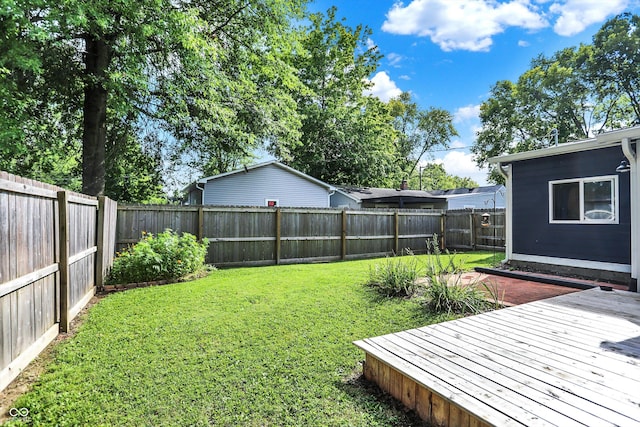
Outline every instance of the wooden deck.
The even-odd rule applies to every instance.
[[[353,343],[366,352],[364,375],[419,414],[421,418],[443,426],[640,426],[640,294],[621,291],[605,291],[593,289],[517,306],[435,325],[359,341]]]

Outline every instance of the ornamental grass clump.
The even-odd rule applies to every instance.
[[[386,297],[409,297],[414,295],[417,291],[419,287],[416,283],[418,276],[418,266],[417,261],[411,252],[407,252],[411,257],[401,257],[397,256],[387,257],[383,263],[377,264],[370,269],[368,285],[382,295]]]
[[[432,240],[427,242],[427,248],[430,255],[427,259],[427,267],[426,276],[428,280],[425,294],[427,308],[435,313],[458,314],[477,314],[499,306],[497,291],[486,284],[481,282],[464,283],[462,278],[464,262],[457,259],[456,254],[451,254],[446,250],[444,255],[440,250],[436,235]]]
[[[116,284],[133,283],[166,280],[175,280],[193,273],[203,270],[208,244],[206,239],[199,243],[195,236],[189,233],[177,234],[168,228],[166,231],[155,235],[143,232],[143,237],[138,243],[118,254],[111,269],[106,281],[107,284]]]

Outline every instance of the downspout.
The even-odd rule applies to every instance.
[[[513,237],[512,226],[512,192],[511,165],[504,165],[500,162],[497,163],[498,172],[504,177],[506,190],[505,201],[505,258],[503,263],[507,263],[512,259],[513,247],[512,235]]]
[[[195,186],[195,188],[201,191],[201,204],[204,205],[204,188],[199,187],[198,185],[202,183],[198,181],[196,181]]]
[[[637,282],[640,275],[640,202],[639,198],[640,184],[640,175],[638,170],[637,157],[636,151],[632,148],[630,138],[623,138],[621,142],[622,150],[630,165],[630,198],[631,220],[631,278],[628,290],[638,292]]]
[[[505,185],[509,178],[508,174],[504,170],[501,162],[499,162],[497,163],[498,171],[503,178],[505,179]],[[508,165],[507,166],[508,168]]]

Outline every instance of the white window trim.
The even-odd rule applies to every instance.
[[[549,223],[556,224],[619,224],[619,196],[618,175],[608,175],[606,176],[600,176],[568,179],[549,181],[548,192]],[[614,214],[614,219],[610,220],[606,219],[588,219],[584,217],[584,184],[591,182],[598,182],[600,181],[611,181],[613,182]],[[580,220],[553,220],[553,184],[575,183],[579,183],[579,196]]]
[[[276,203],[275,208],[280,207],[280,204],[279,199],[271,198],[265,198],[264,206],[269,207],[269,202],[274,202]]]

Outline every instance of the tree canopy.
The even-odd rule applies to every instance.
[[[85,193],[97,195],[105,193],[105,170],[118,171],[108,164],[107,151],[116,143],[138,146],[141,154],[153,157],[158,153],[157,143],[164,142],[162,149],[174,155],[189,152],[207,155],[209,149],[224,149],[226,154],[239,153],[244,155],[256,147],[260,139],[269,139],[276,145],[285,145],[295,140],[296,116],[292,93],[298,86],[294,71],[285,59],[292,48],[286,35],[292,19],[301,16],[304,1],[265,0],[216,2],[155,0],[94,2],[85,0],[56,1],[46,0],[4,0],[0,25],[9,35],[0,42],[0,50],[6,53],[0,66],[0,93],[5,94],[5,106],[15,113],[0,115],[3,132],[0,149],[3,154],[11,150],[16,159],[24,152],[42,152],[42,147],[31,147],[31,141],[46,145],[61,154],[81,152],[82,188]],[[60,137],[55,144],[48,144],[37,132],[44,129],[51,135]],[[131,147],[120,147],[109,154],[131,153]],[[210,158],[203,167],[216,170],[217,165]],[[27,158],[23,170],[36,171]],[[157,145],[151,150],[145,149],[150,138]],[[30,119],[33,110],[43,112]],[[37,123],[41,117],[49,117],[44,123]]]
[[[228,0],[216,2],[201,0],[108,0],[100,2],[85,0],[0,0],[0,101],[0,169],[94,195],[105,194],[117,200],[135,202],[162,201],[170,171],[194,170],[200,176],[225,172],[253,159],[256,148],[265,149],[282,161],[320,179],[340,184],[394,187],[407,177],[417,176],[416,165],[437,145],[445,146],[456,133],[449,113],[436,107],[421,111],[408,94],[388,103],[366,93],[381,56],[377,49],[366,44],[372,30],[362,26],[350,27],[337,17],[337,10],[307,15],[306,0]]]
[[[640,88],[640,31],[638,27],[639,16],[624,14],[607,21],[593,38],[593,43],[559,51],[549,57],[541,55],[532,60],[530,69],[521,75],[516,82],[499,81],[492,87],[489,99],[482,104],[480,110],[481,129],[472,148],[477,164],[483,168],[490,157],[541,148],[554,144],[556,139],[559,143],[588,138],[601,132],[631,125],[639,122],[640,105],[638,95]],[[502,178],[493,172],[491,180],[499,182]]]

